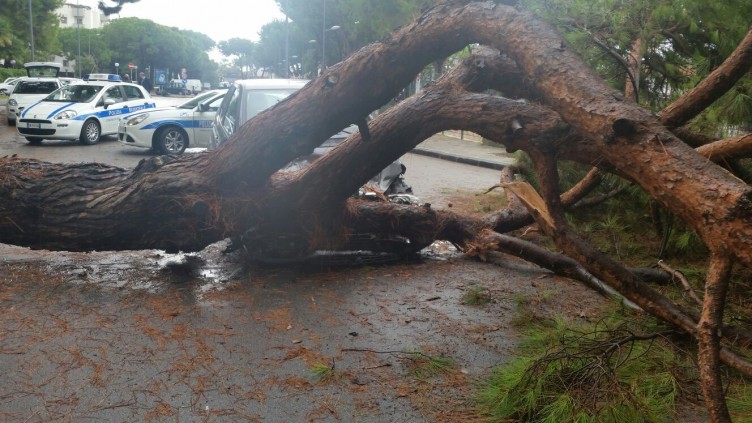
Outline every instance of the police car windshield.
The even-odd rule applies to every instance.
[[[52,93],[44,99],[47,101],[73,102],[80,103],[87,103],[92,101],[97,94],[102,88],[102,86],[85,84],[87,85],[70,85],[63,87]]]
[[[13,92],[13,94],[48,94],[52,92],[59,87],[58,86],[57,83],[52,81],[23,81],[18,83]]]

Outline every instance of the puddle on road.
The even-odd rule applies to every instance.
[[[0,263],[15,264],[32,263],[43,268],[46,273],[62,275],[67,282],[74,284],[91,284],[103,288],[141,290],[154,293],[177,286],[190,286],[199,297],[203,294],[224,289],[232,280],[247,277],[248,268],[239,255],[226,252],[230,241],[224,240],[209,246],[200,252],[168,254],[160,250],[148,250],[105,252],[63,252],[29,249],[0,243]],[[444,261],[462,254],[454,245],[445,241],[436,241],[419,253],[418,259],[426,261]],[[363,262],[363,255],[338,255],[330,263],[326,263],[327,254],[321,254],[314,268],[337,267],[331,263],[343,265],[348,260],[362,260],[351,264],[357,266],[366,265],[370,262]]]

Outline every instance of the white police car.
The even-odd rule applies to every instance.
[[[125,145],[147,148],[151,148],[157,153],[178,155],[183,153],[187,147],[208,147],[212,131],[211,126],[218,108],[227,90],[223,89],[205,92],[178,106],[167,108],[150,110],[120,120],[118,131],[118,140]]]
[[[59,88],[40,101],[24,109],[17,122],[17,131],[33,144],[38,144],[44,139],[80,140],[82,144],[94,144],[104,135],[117,134],[119,119],[147,109],[155,108],[155,104],[147,91],[138,85],[122,82],[118,75],[106,74],[91,74],[83,76],[85,80]]]

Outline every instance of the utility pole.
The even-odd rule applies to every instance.
[[[32,61],[36,60],[35,59],[34,33],[33,28],[33,23],[32,4],[32,0],[28,0],[29,10],[29,17],[30,31],[31,51]]]
[[[285,66],[285,78],[289,78],[290,63],[289,62],[289,18],[287,13],[289,4],[289,0],[285,0],[285,14],[286,18],[285,25],[285,62],[284,60]]]
[[[326,9],[326,0],[322,0],[323,2],[323,8],[322,31],[322,73],[326,66]]]
[[[78,49],[76,61],[76,69],[73,71],[78,71],[78,77],[81,77],[82,71],[82,65],[80,61],[81,59],[81,55],[80,32],[80,25],[82,20],[81,11],[79,3],[79,0],[77,0],[76,5],[76,15],[77,33]],[[74,72],[75,77],[76,72]]]

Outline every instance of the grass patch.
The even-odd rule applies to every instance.
[[[437,376],[451,373],[457,367],[456,362],[453,358],[444,355],[432,356],[419,351],[408,353],[406,357],[407,361],[407,366],[411,375],[419,379],[426,379]]]
[[[462,298],[461,304],[466,305],[470,305],[477,306],[484,305],[492,301],[488,288],[481,286],[471,286],[465,293]]]
[[[740,383],[730,387],[726,398],[728,407],[731,414],[735,421],[740,422],[752,422],[752,387],[744,383]]]
[[[508,364],[497,368],[478,395],[480,412],[496,420],[547,422],[675,422],[677,402],[689,391],[696,395],[698,387],[695,366],[691,357],[686,355],[669,341],[669,333],[633,317],[615,314],[595,325],[581,326],[559,319],[529,319],[524,338],[519,348],[520,356]]]
[[[320,362],[318,363],[314,363],[309,370],[310,378],[316,382],[326,382],[332,379],[335,375],[335,370],[334,361],[330,364],[325,364]]]

